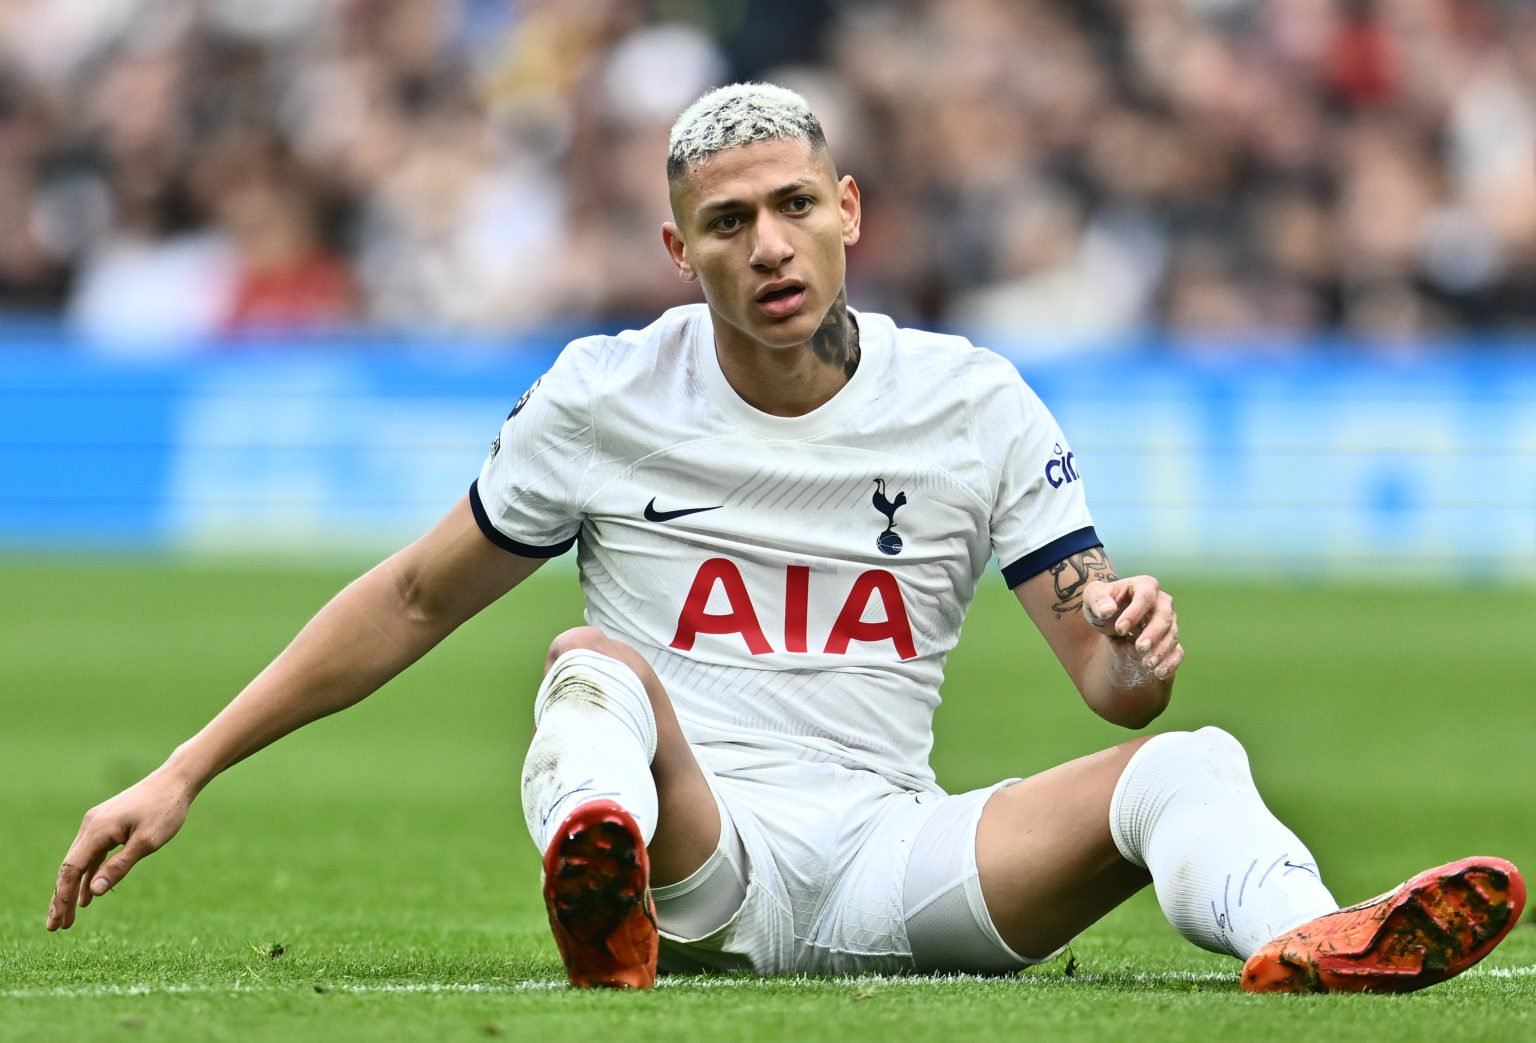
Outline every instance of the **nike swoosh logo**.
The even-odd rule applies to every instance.
[[[548,802],[547,809],[541,817],[541,824],[547,826],[552,813],[562,802],[573,796],[592,791],[592,784],[594,780],[589,779],[572,789],[561,794],[552,801]]]
[[[650,522],[662,522],[704,512],[720,509],[723,505],[689,508],[667,511],[659,511],[655,509],[655,499],[654,496],[644,509],[644,519]]]

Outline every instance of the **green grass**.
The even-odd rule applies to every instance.
[[[1536,929],[1527,922],[1477,971],[1413,997],[1248,997],[1235,989],[1236,962],[1194,950],[1173,933],[1146,892],[1079,939],[1065,958],[1010,980],[674,979],[650,995],[566,991],[537,895],[537,860],[516,804],[516,783],[543,646],[556,630],[579,621],[579,602],[570,573],[549,568],[364,706],[316,725],[235,769],[204,793],[181,835],[61,935],[42,931],[51,878],[84,809],[139,777],[206,720],[349,575],[341,571],[132,563],[29,564],[0,561],[0,768],[6,781],[0,865],[0,1039],[344,1040],[349,1039],[998,1039],[1512,1039],[1536,1037]],[[1362,898],[1432,862],[1487,851],[1536,867],[1535,600],[1530,589],[1265,585],[1208,581],[1174,583],[1190,657],[1162,729],[1220,722],[1245,741],[1270,804],[1307,839],[1341,901]],[[954,790],[1030,772],[1116,742],[1124,735],[1084,710],[1010,595],[996,583],[984,587],[952,665],[938,724],[937,772]]]

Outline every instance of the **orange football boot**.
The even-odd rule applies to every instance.
[[[1316,918],[1267,944],[1245,961],[1241,988],[1250,992],[1413,991],[1444,981],[1474,965],[1490,952],[1520,919],[1527,891],[1518,869],[1508,861],[1495,857],[1474,857],[1427,870],[1375,899]]]
[[[565,818],[544,856],[544,893],[550,924],[572,985],[579,988],[651,988],[655,982],[658,952],[658,938],[649,886],[649,860],[639,827],[629,813],[611,800],[596,800],[581,805]]]

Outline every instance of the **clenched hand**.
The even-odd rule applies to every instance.
[[[1185,657],[1171,595],[1162,590],[1157,578],[1141,575],[1105,581],[1093,579],[1083,589],[1083,613],[1089,624],[1113,639],[1133,642],[1141,667],[1160,680],[1170,680]]]

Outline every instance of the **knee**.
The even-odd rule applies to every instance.
[[[564,631],[553,639],[549,648],[543,670],[547,676],[562,656],[575,651],[589,651],[607,657],[634,674],[653,703],[657,700],[663,688],[652,667],[636,649],[624,642],[611,637],[596,627],[582,626]]]
[[[1220,774],[1239,766],[1247,775],[1247,752],[1233,734],[1208,724],[1196,731],[1169,731],[1149,738],[1138,753],[1141,760],[1158,760],[1177,763],[1187,771],[1207,771],[1207,773]]]
[[[1159,734],[1145,741],[1134,753],[1118,780],[1110,805],[1111,836],[1122,855],[1134,864],[1146,867],[1146,847],[1159,820],[1176,809],[1198,809],[1202,815],[1211,802],[1252,790],[1253,783],[1245,750],[1233,736],[1219,728],[1207,727],[1194,731],[1178,731]]]
[[[584,626],[566,630],[554,638],[549,647],[544,666],[546,673],[560,657],[568,652],[582,649],[594,651],[615,658],[621,657],[617,654],[621,648],[627,647],[609,637],[596,627]]]
[[[1149,738],[1141,745],[1126,768],[1127,774],[1139,770],[1155,778],[1160,777],[1183,784],[1195,779],[1206,779],[1229,784],[1252,784],[1248,758],[1244,746],[1232,735],[1219,727],[1207,726],[1194,731],[1179,731],[1163,733]]]
[[[1225,776],[1235,774],[1243,780],[1251,782],[1247,753],[1242,744],[1230,733],[1218,727],[1208,725],[1189,734],[1194,745],[1195,755],[1214,775]]]
[[[1191,733],[1193,737],[1200,740],[1208,749],[1223,751],[1230,755],[1243,755],[1244,749],[1239,740],[1226,730],[1216,726],[1205,726]]]

